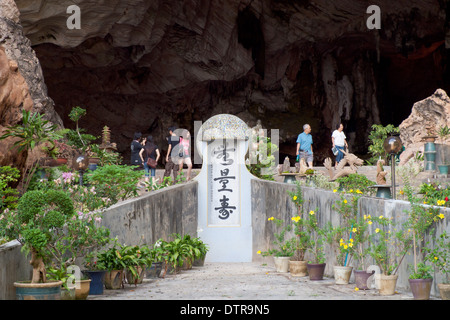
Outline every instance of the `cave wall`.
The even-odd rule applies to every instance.
[[[367,151],[367,138],[372,124],[377,123],[397,125],[408,116],[414,103],[430,95],[438,88],[446,89],[447,51],[445,44],[446,7],[444,1],[419,0],[411,1],[372,1],[348,0],[338,1],[276,0],[249,1],[229,0],[148,1],[142,0],[76,1],[81,10],[81,29],[66,29],[67,8],[73,1],[39,0],[15,0],[20,13],[20,23],[40,62],[49,96],[54,102],[54,109],[66,127],[72,126],[67,116],[71,108],[78,105],[87,109],[89,115],[79,123],[93,134],[100,135],[102,126],[107,125],[112,129],[112,141],[116,142],[126,161],[129,157],[129,144],[135,131],[154,135],[165,155],[167,127],[175,124],[193,131],[195,120],[205,121],[217,113],[234,113],[253,127],[260,118],[264,128],[280,129],[280,162],[286,154],[295,157],[295,141],[304,123],[311,123],[316,153],[315,165],[320,165],[325,157],[330,156],[330,135],[336,124],[342,121],[353,152],[364,155]],[[367,7],[374,4],[381,8],[381,29],[367,30]]]

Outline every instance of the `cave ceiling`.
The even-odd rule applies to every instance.
[[[129,144],[135,131],[154,135],[165,155],[167,128],[173,124],[194,131],[194,121],[204,121],[218,113],[230,113],[238,116],[253,127],[260,118],[265,129],[280,129],[280,162],[287,154],[294,160],[296,139],[304,123],[310,123],[316,148],[316,164],[320,164],[324,157],[330,156],[330,135],[336,125],[342,121],[353,152],[363,155],[367,152],[367,137],[373,123],[398,125],[410,114],[413,103],[430,95],[438,88],[447,89],[446,66],[448,53],[445,43],[447,21],[445,2],[426,0],[405,1],[317,0],[276,1],[200,0],[179,1],[117,0],[99,1],[15,0],[20,13],[20,23],[40,62],[49,96],[54,102],[54,109],[67,127],[73,126],[67,116],[73,106],[87,108],[87,115],[79,124],[93,134],[100,135],[102,126],[107,125],[112,129],[112,139],[128,161]],[[67,7],[75,3],[80,9],[81,29],[67,29]],[[366,11],[369,5],[377,5],[381,11],[381,29],[368,29],[366,23],[370,15]]]

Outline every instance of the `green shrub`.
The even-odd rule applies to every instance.
[[[86,175],[89,184],[95,187],[96,191],[99,195],[110,199],[112,204],[116,203],[120,200],[124,200],[133,196],[138,196],[137,189],[138,191],[137,184],[142,176],[142,171],[135,171],[136,166],[118,165],[106,165],[102,167],[98,167],[95,171]]]
[[[376,191],[375,190],[368,187],[377,184],[373,181],[369,180],[366,176],[356,173],[346,176],[337,178],[336,180],[339,184],[340,188],[341,188],[347,191],[352,190],[357,191],[355,190],[360,190],[362,193],[367,194],[372,194]]]
[[[12,209],[16,207],[18,198],[18,191],[10,186],[11,184],[17,182],[20,177],[20,172],[17,168],[13,168],[9,166],[0,167],[0,213],[7,208]]]

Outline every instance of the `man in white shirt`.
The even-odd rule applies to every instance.
[[[346,147],[348,150],[348,145],[346,139],[346,137],[343,131],[343,125],[342,123],[337,126],[337,129],[333,131],[332,136],[332,146],[337,148],[338,150],[338,154],[336,155],[336,159],[335,168],[336,168],[339,162],[343,159],[344,155],[342,151]]]

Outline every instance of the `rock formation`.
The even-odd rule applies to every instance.
[[[81,29],[67,29],[67,7],[74,1],[46,0],[16,0],[18,11],[12,0],[2,0],[3,15],[11,16],[8,21],[0,17],[0,30],[8,30],[8,36],[1,35],[0,43],[9,42],[7,53],[16,60],[29,85],[36,109],[44,110],[58,122],[58,114],[68,128],[73,125],[67,116],[71,108],[78,105],[87,109],[87,117],[79,123],[91,133],[100,136],[102,126],[111,127],[113,140],[126,160],[133,131],[152,134],[165,155],[167,128],[174,124],[193,131],[195,120],[204,121],[218,113],[230,113],[238,116],[252,127],[258,118],[269,128],[280,129],[280,159],[287,155],[295,157],[295,140],[304,123],[311,123],[315,146],[315,160],[319,162],[330,155],[331,133],[336,124],[343,122],[352,152],[366,153],[370,128],[373,123],[399,123],[407,117],[412,104],[428,96],[447,81],[444,76],[447,69],[444,26],[447,20],[444,1],[417,0],[376,1],[381,10],[381,29],[368,29],[366,25],[368,2],[357,0],[330,1],[246,0],[186,0],[149,1],[145,0],[75,1],[81,11]],[[33,56],[33,48],[42,65],[45,82]],[[32,50],[22,34],[30,38]]]
[[[400,156],[400,165],[404,164],[418,152],[424,152],[424,143],[423,138],[427,135],[427,131],[438,132],[440,127],[446,126],[450,126],[450,99],[445,91],[441,89],[437,89],[432,95],[422,100],[415,103],[412,108],[411,113],[399,126],[400,130],[400,138],[406,148]]]
[[[7,58],[4,48],[0,46],[0,137],[4,132],[5,128],[11,125],[15,125],[21,121],[22,109],[29,111],[33,107],[33,102],[30,95],[28,86],[18,69],[18,66],[16,62]],[[13,146],[15,138],[10,137],[0,141],[0,166],[14,166],[22,170],[26,162],[27,154],[23,152],[19,154]]]

